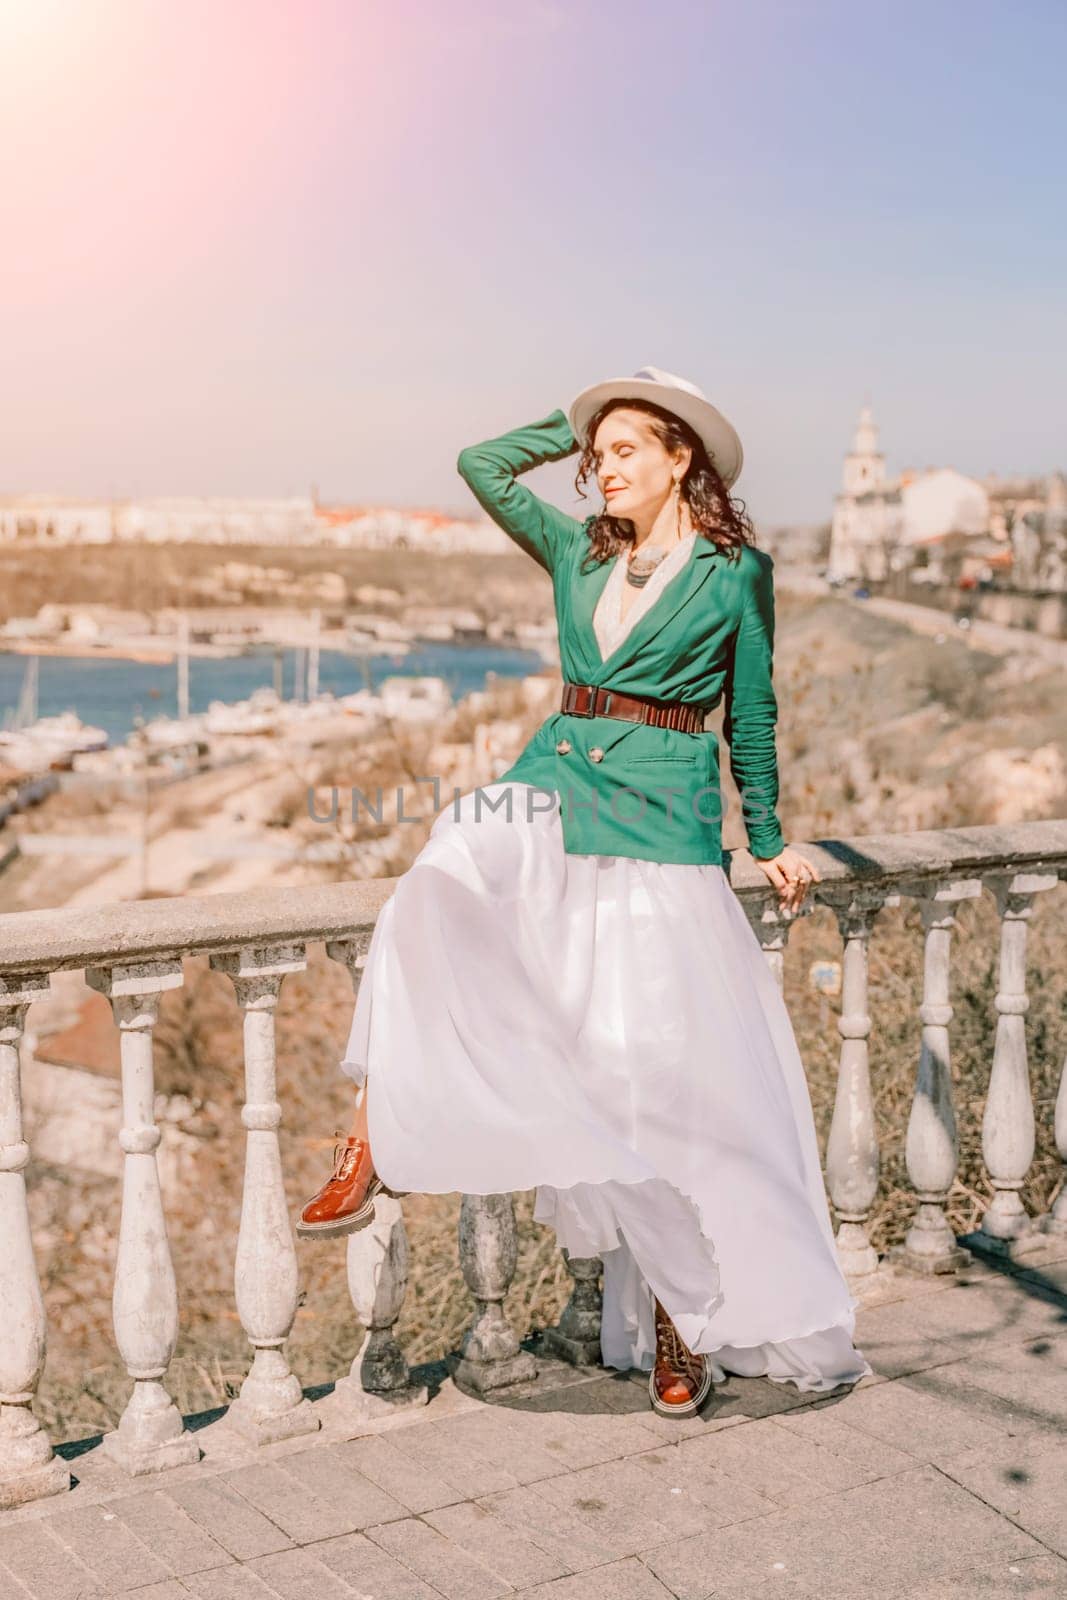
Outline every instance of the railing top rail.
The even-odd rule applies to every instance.
[[[92,906],[0,915],[0,972],[30,972],[161,959],[283,943],[341,939],[371,933],[381,908],[395,887],[395,878],[301,887],[263,888],[198,897],[172,897]]]
[[[821,873],[824,885],[857,881],[881,883],[890,888],[956,875],[986,876],[1006,872],[1045,871],[1067,874],[1067,818],[827,839],[798,844],[799,850],[813,861]],[[747,861],[743,881],[733,886],[742,892],[760,871]]]
[[[368,935],[398,880],[391,878],[302,887],[266,888],[199,897],[178,897],[0,915],[0,973],[26,973],[158,959],[289,942],[305,942]],[[1067,819],[797,842],[797,849],[814,862],[822,876],[820,892],[851,883],[878,884],[889,892],[954,875],[986,876],[1000,872],[1046,871],[1067,877]],[[743,850],[731,852],[727,867],[732,888],[743,898],[772,891],[762,871]]]

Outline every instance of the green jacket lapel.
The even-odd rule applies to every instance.
[[[593,623],[595,609],[615,564],[610,560],[582,573],[580,557],[576,564],[571,599],[571,621],[580,653],[590,666],[586,682],[598,682],[631,660],[695,597],[709,577],[721,552],[710,539],[700,535],[685,566],[668,581],[660,595],[606,658],[602,658]]]

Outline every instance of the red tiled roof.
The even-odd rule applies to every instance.
[[[315,511],[316,518],[327,525],[334,526],[350,522],[359,517],[384,514],[397,515],[436,527],[449,525],[459,521],[468,521],[472,519],[458,518],[435,509],[410,508],[380,505],[350,505],[346,506],[316,506]]]

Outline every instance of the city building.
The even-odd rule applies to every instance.
[[[222,545],[319,546],[358,549],[411,548],[443,553],[462,551],[502,553],[513,548],[506,534],[487,518],[464,519],[433,510],[413,510],[384,506],[319,506],[311,496],[282,499],[232,499],[205,497],[159,498],[130,501],[97,501],[35,495],[0,497],[0,544],[40,547],[119,543],[202,543]]]
[[[1062,472],[1054,472],[1047,481],[1044,502],[1030,505],[1015,512],[1010,527],[1015,586],[1039,592],[1063,594],[1067,591],[1067,479]]]
[[[950,467],[931,468],[921,472],[905,471],[894,477],[888,476],[884,454],[879,447],[879,431],[870,406],[864,406],[843,468],[841,489],[834,501],[827,575],[832,581],[881,581],[897,570],[938,565],[943,550],[971,540],[987,540],[991,531],[990,496],[984,484]]]
[[[827,575],[832,581],[884,578],[890,569],[891,553],[900,545],[902,522],[900,485],[887,479],[885,457],[879,448],[879,432],[870,406],[863,406],[850,449],[844,460],[840,492],[834,498]]]

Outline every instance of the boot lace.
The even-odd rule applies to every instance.
[[[339,1142],[334,1148],[334,1166],[332,1178],[338,1180],[344,1179],[351,1170],[360,1152],[360,1145],[358,1141],[354,1147],[349,1147],[347,1142]]]
[[[672,1320],[662,1308],[657,1305],[656,1323],[657,1355],[672,1371],[685,1377],[698,1387],[703,1375],[704,1358],[691,1352],[682,1339]]]

